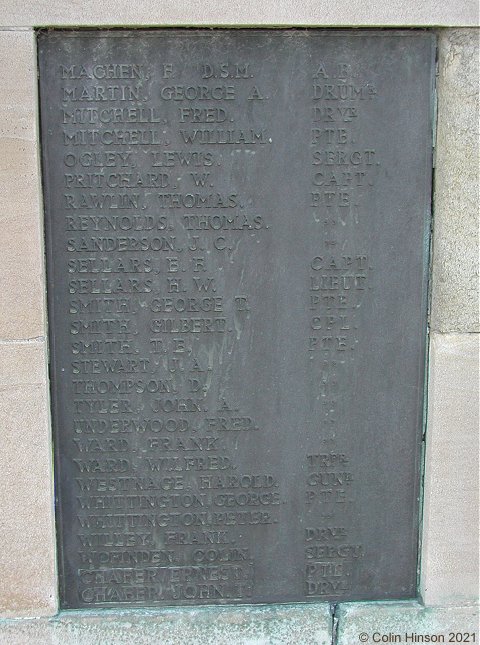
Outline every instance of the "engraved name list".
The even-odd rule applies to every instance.
[[[168,30],[164,31],[54,32],[40,35],[39,56],[49,298],[52,399],[56,452],[56,482],[62,600],[64,608],[405,598],[415,597],[418,520],[419,461],[422,421],[431,150],[432,38],[417,32],[381,32]]]

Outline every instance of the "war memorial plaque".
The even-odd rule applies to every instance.
[[[56,491],[62,604],[64,608],[387,599],[416,597],[420,467],[425,360],[427,259],[429,232],[434,42],[429,34],[414,31],[224,30],[52,32],[39,35],[39,52],[53,415],[56,451]]]

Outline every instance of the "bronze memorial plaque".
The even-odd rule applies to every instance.
[[[53,31],[39,34],[39,52],[53,416],[56,452],[56,490],[62,604],[64,608],[398,599],[416,597],[421,447],[423,414],[432,149],[432,107],[435,43],[432,35],[422,31],[235,30]]]

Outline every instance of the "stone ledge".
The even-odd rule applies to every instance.
[[[133,645],[237,645],[331,645],[331,618],[328,604],[306,605],[247,606],[223,608],[216,607],[151,610],[105,611],[80,612],[74,611],[60,613],[57,617],[46,619],[0,621],[0,645]]]
[[[0,18],[0,23],[6,27],[75,26],[232,26],[427,26],[474,26],[478,24],[478,6],[476,0],[421,0],[404,0],[404,2],[352,0],[270,0],[263,2],[256,0],[244,0],[238,3],[227,0],[202,0],[194,4],[189,0],[144,0],[134,3],[123,0],[85,0],[81,3],[64,0],[26,0],[20,4],[17,0],[3,0]]]
[[[337,645],[353,645],[363,643],[400,643],[404,645],[410,645],[423,642],[442,642],[449,643],[449,632],[460,633],[476,633],[475,643],[479,641],[478,620],[478,606],[449,607],[433,608],[425,607],[416,602],[400,602],[398,603],[355,603],[340,605],[337,611],[338,624]],[[419,636],[443,636],[444,640],[439,639],[435,640],[410,640],[405,636],[413,634]]]
[[[0,645],[145,645],[282,645],[329,645],[333,642],[329,606],[325,604],[313,605],[294,605],[182,608],[156,610],[94,611],[90,612],[80,611],[61,612],[58,616],[48,619],[0,620]],[[428,608],[415,601],[399,602],[347,603],[337,605],[336,616],[337,622],[336,645],[354,645],[358,643],[416,643],[410,635],[437,636],[436,642],[448,642],[449,633],[475,633],[478,643],[478,605]]]

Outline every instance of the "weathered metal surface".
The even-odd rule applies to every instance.
[[[416,596],[419,475],[426,323],[426,279],[431,177],[431,115],[433,40],[427,33],[380,31],[171,31],[46,33],[40,36],[39,53],[48,268],[53,416],[55,426],[61,582],[64,607],[277,602],[406,598]]]

